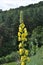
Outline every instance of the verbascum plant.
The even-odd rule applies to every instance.
[[[28,58],[29,52],[30,51],[25,48],[26,44],[25,43],[27,40],[28,33],[26,28],[24,22],[22,21],[19,26],[18,32],[18,36],[19,46],[18,44],[19,50],[19,54],[21,59],[20,62],[21,60],[21,65],[26,65],[26,61],[30,61],[30,60],[29,56]]]

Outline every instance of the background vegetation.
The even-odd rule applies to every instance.
[[[36,4],[33,4],[23,7],[22,6],[18,8],[14,9],[11,9],[7,11],[8,10],[4,11],[0,10],[0,58],[4,57],[2,56],[6,57],[6,55],[8,55],[12,53],[12,52],[16,52],[18,50],[18,46],[17,35],[19,23],[20,15],[20,11],[23,10],[23,19],[28,31],[29,35],[28,36],[27,47],[30,51],[30,56],[35,55],[37,50],[36,51],[37,47],[40,48],[43,44],[43,1],[40,2]],[[1,62],[1,61],[0,60],[0,62]]]

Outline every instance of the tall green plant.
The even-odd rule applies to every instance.
[[[28,56],[29,52],[30,51],[25,48],[25,43],[27,40],[28,33],[24,23],[23,20],[22,15],[23,17],[22,10],[20,13],[20,22],[18,34],[19,47],[19,52],[20,56],[21,60],[20,58],[21,64],[22,65],[26,65],[26,62],[27,60],[30,61],[30,58]]]

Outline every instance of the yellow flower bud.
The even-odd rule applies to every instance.
[[[22,32],[22,28],[20,26],[19,28],[19,32]]]
[[[26,26],[25,25],[24,23],[21,23],[20,26],[22,29]]]
[[[24,32],[26,35],[27,37],[28,33],[27,30],[28,29],[24,28]]]
[[[28,29],[24,28],[24,32],[27,32],[27,30]]]
[[[26,34],[24,32],[21,36],[22,41],[28,40],[26,38]]]
[[[18,41],[21,41],[21,37],[18,37]]]
[[[27,57],[24,55],[25,56],[21,56],[21,61],[26,61]]]
[[[29,51],[27,50],[25,50],[25,55],[27,55],[28,57]]]
[[[19,44],[19,48],[23,47],[24,45],[25,44],[21,43]]]
[[[21,37],[22,41],[25,41],[25,38],[22,37],[22,39]]]
[[[21,62],[21,65],[26,65],[25,62]]]
[[[25,32],[24,34],[23,32],[22,37],[24,37],[25,39],[26,35]]]
[[[19,53],[21,56],[24,52],[24,49],[19,49]]]
[[[18,32],[18,36],[21,36],[21,34],[22,33]]]

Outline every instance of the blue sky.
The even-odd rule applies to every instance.
[[[9,10],[11,8],[16,8],[21,6],[25,6],[33,3],[34,4],[35,3],[39,3],[37,2],[43,1],[43,0],[0,0],[0,9],[5,10]]]

